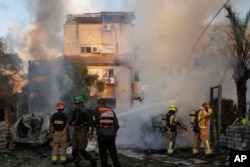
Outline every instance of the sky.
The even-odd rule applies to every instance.
[[[44,25],[48,25],[52,27],[51,29],[45,27],[45,31],[52,31],[54,37],[55,37],[54,41],[49,42],[51,43],[55,43],[55,41],[60,40],[58,46],[54,46],[54,49],[50,53],[54,55],[58,55],[62,54],[63,50],[62,45],[63,24],[66,19],[66,14],[73,13],[85,13],[89,12],[112,11],[136,11],[137,17],[141,17],[142,20],[136,19],[137,22],[142,22],[146,15],[143,10],[148,8],[149,10],[147,12],[156,12],[149,9],[154,9],[158,4],[163,3],[162,7],[163,5],[176,6],[176,11],[180,13],[184,12],[188,12],[188,4],[194,4],[198,6],[199,2],[196,0],[192,0],[187,3],[183,0],[178,0],[174,2],[172,0],[164,1],[160,0],[159,3],[152,2],[152,0],[143,1],[144,6],[140,4],[141,0],[134,1],[130,0],[127,1],[121,0],[58,0],[51,2],[48,0],[18,0],[20,1],[12,0],[0,0],[0,37],[7,37],[11,39],[14,44],[15,50],[22,51],[24,54],[26,48],[23,43],[24,39],[28,40],[27,33],[31,32],[35,29],[36,25],[39,21]],[[236,11],[239,11],[240,16],[244,16],[250,3],[246,0],[230,0],[231,4],[234,6]],[[207,21],[205,17],[203,22],[209,21],[216,13],[227,0],[218,0],[212,11],[208,10],[207,17]],[[218,20],[220,18],[224,19],[225,12],[221,11],[219,16],[217,16]],[[49,17],[50,21],[41,21],[43,18],[41,17]],[[192,17],[200,17],[198,13]],[[51,22],[55,22],[56,25],[51,24]],[[165,17],[162,10],[162,17]],[[175,19],[176,15],[171,17]],[[26,59],[32,59],[30,56]],[[44,4],[51,4],[51,6],[47,5]],[[146,6],[148,3],[150,6]],[[41,42],[40,40],[35,42]],[[152,14],[153,18],[155,16]],[[33,39],[35,38],[29,37]]]
[[[29,12],[28,6],[29,0],[0,0],[0,36],[6,36],[11,29],[10,26],[15,26],[23,30],[27,30],[28,25],[32,23],[34,20],[34,14],[33,16],[31,12]],[[82,13],[85,12],[96,12],[106,10],[110,11],[110,10],[114,11],[115,10],[123,10],[127,8],[129,10],[133,10],[136,8],[133,5],[132,1],[128,1],[126,5],[122,5],[125,4],[120,0],[99,0],[100,4],[97,0],[85,0],[84,2],[80,0],[71,0],[71,5],[67,11],[73,13],[73,11]],[[249,7],[250,2],[247,2],[247,0],[231,0],[231,4],[233,4],[238,12],[243,15],[245,14],[248,9],[249,11],[250,5]],[[177,1],[181,4],[183,2],[180,0]],[[221,1],[221,5],[222,3],[227,1],[225,0],[226,1]],[[109,5],[104,5],[104,4],[108,4]]]
[[[232,74],[229,68],[234,68],[234,64],[223,56],[211,52],[214,46],[218,46],[222,42],[214,36],[209,44],[203,46],[203,53],[198,53],[190,54],[206,25],[216,14],[222,7],[226,0],[211,0],[207,1],[195,0],[87,0],[0,0],[0,36],[8,37],[17,52],[26,63],[30,60],[56,57],[63,54],[63,25],[66,19],[66,14],[75,14],[92,12],[111,11],[135,11],[135,35],[127,39],[135,42],[139,49],[137,54],[139,55],[136,67],[140,72],[141,89],[146,87],[144,94],[144,99],[143,103],[149,106],[137,110],[137,113],[142,111],[150,113],[160,111],[160,108],[166,108],[166,105],[172,102],[177,104],[179,113],[187,116],[189,111],[195,108],[199,108],[202,103],[209,100],[210,96],[210,88],[218,85],[222,85],[222,95],[226,98],[236,100],[236,94],[235,85],[232,80]],[[244,17],[246,13],[250,8],[250,0],[230,0],[232,6],[239,15],[240,18]],[[213,23],[218,22],[222,23],[225,22],[226,13],[223,9]],[[130,142],[134,142],[131,138],[136,135],[130,132],[124,134],[131,135]],[[135,127],[129,127],[135,131],[139,132]],[[156,111],[156,105],[159,109]],[[126,112],[129,114],[135,112]]]

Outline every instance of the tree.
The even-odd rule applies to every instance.
[[[38,60],[30,61],[29,64],[28,76],[29,80],[28,84],[23,88],[24,99],[24,103],[26,107],[26,111],[30,113],[36,112],[41,113],[46,112],[50,112],[51,110],[58,101],[58,100],[62,100],[67,106],[66,110],[70,110],[70,106],[72,102],[73,97],[81,95],[87,102],[90,98],[90,88],[93,87],[97,88],[100,92],[101,87],[98,81],[98,75],[89,75],[86,66],[82,63],[76,64],[72,64],[66,60],[58,58],[53,60]]]
[[[15,106],[18,94],[17,95],[19,87],[18,89],[17,87],[19,83],[23,81],[22,74],[21,76],[20,72],[22,69],[22,62],[18,55],[13,51],[12,47],[8,44],[7,39],[0,38],[0,81],[1,79],[0,86],[0,111],[2,118],[4,115],[4,111],[10,112]]]
[[[98,81],[98,75],[94,75],[88,74],[88,70],[86,66],[84,64],[80,63],[78,64],[72,64],[73,68],[73,76],[74,84],[73,88],[72,93],[74,96],[81,95],[85,98],[83,99],[89,99],[90,97],[90,87],[93,86],[99,90],[97,91],[103,91],[104,87],[102,83]]]
[[[230,22],[230,30],[231,30],[228,34],[229,41],[228,42],[229,45],[232,50],[231,56],[236,59],[236,68],[233,69],[233,80],[235,81],[236,85],[237,94],[238,112],[240,116],[245,116],[246,110],[246,98],[247,86],[247,82],[250,77],[250,34],[248,30],[248,25],[250,17],[250,10],[248,11],[244,20],[242,21],[232,9],[231,5],[226,5],[225,8],[227,11],[228,15],[226,16],[229,20]]]
[[[229,125],[233,125],[232,124],[237,117],[237,112],[236,114],[237,108],[237,107],[233,100],[231,99],[227,99],[223,98],[221,102],[221,133],[226,133],[226,130]],[[218,108],[216,107],[213,109],[213,113],[215,120],[218,120],[217,116],[218,114]],[[216,98],[217,99],[213,99],[213,102],[214,106],[219,106],[218,105],[218,99]]]

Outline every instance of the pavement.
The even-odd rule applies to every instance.
[[[197,156],[193,156],[191,152],[192,149],[188,147],[184,148],[176,148],[175,154],[172,156],[167,155],[165,149],[159,150],[155,150],[149,149],[145,150],[136,148],[118,148],[118,157],[120,161],[122,167],[166,167],[204,167],[229,166],[229,155],[227,150],[221,150],[216,154],[210,157],[206,157],[203,153],[204,150],[201,150],[201,154]],[[62,165],[58,163],[57,165],[52,165],[50,160],[51,156],[51,148],[43,146],[37,147],[32,147],[25,146],[3,150],[0,150],[0,166],[3,167],[50,167],[54,166],[61,167],[65,166],[69,167],[74,167],[74,163],[72,162],[71,149],[69,146],[68,151],[68,162],[66,165]],[[91,154],[97,161],[99,166],[101,166],[100,162],[99,155],[94,153],[95,143],[90,143],[87,149]],[[80,164],[82,166],[91,167],[90,163],[82,157]],[[110,155],[108,158],[111,167],[112,162]]]

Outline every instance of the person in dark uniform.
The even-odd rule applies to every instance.
[[[97,163],[95,159],[86,151],[86,148],[88,144],[88,139],[91,140],[93,136],[94,124],[91,117],[84,106],[84,101],[82,97],[83,96],[77,96],[74,100],[74,104],[75,106],[66,126],[67,127],[71,126],[70,125],[74,126],[74,130],[72,136],[72,145],[73,149],[72,152],[73,160],[75,164],[75,167],[79,167],[80,165],[80,159],[79,152],[86,160],[90,161],[91,166],[93,167],[97,167]]]
[[[115,143],[116,139],[116,135],[119,128],[119,123],[115,113],[113,109],[109,107],[107,107],[105,103],[105,99],[100,99],[97,101],[97,105],[96,109],[93,114],[96,116],[96,126],[98,138],[97,139],[99,147],[99,153],[102,167],[108,167],[107,151],[110,155],[114,166],[116,167],[120,167],[120,163],[118,159],[116,144]]]
[[[52,115],[51,117],[49,129],[49,138],[53,139],[52,140],[52,155],[51,160],[53,165],[56,165],[57,163],[58,158],[57,156],[59,153],[59,148],[60,150],[60,158],[61,164],[65,164],[67,160],[66,150],[67,150],[68,143],[68,138],[65,127],[68,119],[66,114],[64,113],[63,112],[65,106],[64,105],[62,102],[58,102],[56,105],[57,112]]]

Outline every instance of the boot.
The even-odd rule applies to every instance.
[[[97,163],[96,160],[92,159],[91,161],[90,159],[91,167],[97,167]]]

